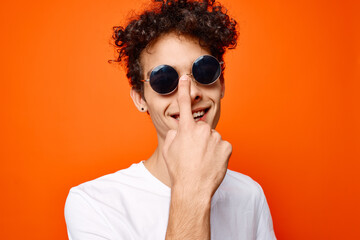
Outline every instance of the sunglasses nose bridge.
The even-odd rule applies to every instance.
[[[197,85],[197,82],[194,77],[192,73],[186,73],[188,74],[184,74],[191,78],[192,82],[196,85]]]
[[[186,73],[185,75],[189,76],[190,78],[194,78],[193,77],[192,73]]]
[[[194,76],[190,73],[187,73],[186,75],[191,78],[190,87],[190,95],[192,103],[194,103],[200,101],[202,98],[202,91],[200,87],[199,88],[199,83],[195,80]]]

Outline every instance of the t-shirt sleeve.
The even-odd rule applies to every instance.
[[[266,198],[262,189],[261,188],[261,193],[259,205],[258,226],[256,239],[259,240],[276,240],[275,232],[274,232],[272,219],[269,207],[267,203]]]
[[[69,240],[102,240],[125,239],[130,239],[132,238],[126,235],[126,231],[124,228],[123,234],[119,231],[122,236],[119,236],[119,233],[114,231],[111,226],[107,221],[106,217],[104,216],[100,210],[96,208],[96,204],[93,203],[91,198],[85,193],[80,190],[72,189],[70,191],[66,201],[65,208],[65,218]]]

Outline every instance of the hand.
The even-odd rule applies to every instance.
[[[190,78],[185,75],[180,78],[178,88],[178,101],[180,113],[179,125],[177,130],[170,130],[167,134],[164,145],[163,151],[163,155],[167,166],[171,181],[171,186],[172,190],[176,189],[180,189],[188,194],[195,194],[210,197],[212,197],[224,178],[228,165],[228,161],[232,151],[231,143],[222,140],[220,134],[213,129],[206,123],[202,121],[195,122],[192,115],[190,91]]]

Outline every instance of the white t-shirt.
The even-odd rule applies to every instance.
[[[65,210],[65,217],[70,240],[135,240],[142,239],[156,240],[165,239],[169,213],[171,189],[152,175],[141,162],[132,165],[128,168],[82,184],[71,189],[66,201]],[[226,176],[214,195],[211,202],[211,240],[232,240],[236,239],[247,240],[254,239],[261,240],[276,239],[273,228],[272,218],[261,186],[249,177],[227,169]]]

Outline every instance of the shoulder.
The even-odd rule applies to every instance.
[[[251,200],[258,203],[264,198],[264,193],[262,187],[254,180],[250,177],[244,174],[232,170],[228,170],[223,181],[219,188],[220,195],[230,195],[234,199],[240,198],[244,200]]]
[[[139,164],[132,164],[129,168],[123,169],[113,173],[105,175],[100,177],[83,183],[70,189],[70,193],[79,193],[89,195],[107,194],[107,192],[112,192],[109,190],[114,190],[120,188],[126,188],[126,185],[133,183],[137,180],[141,179],[142,175]]]
[[[224,179],[224,184],[238,189],[239,190],[243,189],[244,190],[252,191],[262,193],[263,191],[259,183],[258,183],[249,176],[246,175],[235,171],[231,170],[228,169],[226,175]]]
[[[134,180],[130,181],[129,179],[136,179],[136,175],[141,175],[137,169],[137,164],[134,164],[128,168],[118,171],[81,184],[72,188],[71,188],[66,200],[64,212],[69,235],[69,239],[92,239],[94,235],[104,237],[101,239],[128,239],[128,231],[124,226],[126,226],[124,218],[122,216],[124,211],[123,203],[126,199],[125,198],[129,192],[128,188],[129,183],[134,182]],[[127,236],[122,238],[118,237],[119,231],[122,234]],[[113,220],[118,224],[115,228],[112,224]]]
[[[108,174],[90,181],[85,182],[77,186],[71,188],[67,197],[65,205],[65,213],[71,213],[76,212],[82,210],[85,214],[89,214],[91,208],[93,212],[101,213],[105,206],[113,205],[117,201],[121,200],[123,196],[126,196],[126,192],[130,192],[128,191],[134,187],[128,186],[136,184],[136,181],[140,181],[141,177],[141,168],[140,170],[138,164],[132,164],[130,167],[122,170],[120,170],[114,173]]]
[[[83,206],[88,205],[89,207],[96,208],[101,205],[115,204],[114,201],[118,201],[127,196],[125,194],[135,190],[134,185],[139,185],[139,183],[143,178],[141,169],[138,165],[140,164],[133,164],[128,168],[109,174],[103,176],[90,181],[85,182],[77,186],[71,188],[67,197],[66,202],[65,209],[71,209],[79,207],[79,204]]]
[[[230,201],[240,209],[242,213],[246,208],[246,211],[250,210],[254,215],[254,220],[256,223],[257,228],[256,231],[256,239],[277,239],[274,232],[272,219],[269,207],[263,190],[261,186],[255,181],[250,177],[240,173],[234,171],[228,170],[223,182],[225,186],[221,189],[226,192],[222,195],[231,195]]]

